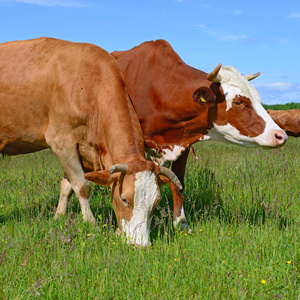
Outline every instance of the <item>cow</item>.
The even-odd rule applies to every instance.
[[[171,170],[157,166],[152,162],[146,160],[142,131],[136,114],[126,91],[125,84],[117,63],[111,55],[100,47],[86,43],[77,43],[51,38],[39,38],[30,40],[9,42],[0,44],[0,153],[11,155],[24,154],[51,148],[58,157],[65,171],[61,187],[61,198],[56,216],[66,213],[64,198],[69,196],[74,190],[80,202],[83,219],[92,223],[97,223],[89,206],[89,181],[105,186],[111,186],[111,197],[119,228],[126,234],[129,242],[144,246],[149,243],[150,214],[160,198],[159,181],[159,174],[166,176],[181,189],[181,184]]]
[[[300,137],[300,109],[293,109],[289,110],[267,110],[271,117],[279,127],[286,131],[287,135],[289,136],[296,137]]]
[[[142,127],[146,149],[149,157],[160,166],[172,161],[172,170],[184,186],[184,175],[190,146],[199,141],[216,140],[248,147],[258,146],[271,147],[280,147],[287,141],[287,134],[277,126],[263,107],[258,91],[248,82],[261,74],[243,76],[236,68],[228,66],[224,67],[220,64],[209,74],[194,68],[184,63],[166,40],[158,40],[145,42],[127,51],[116,51],[112,52],[118,63],[125,79],[127,90],[132,101]],[[178,225],[183,229],[188,227],[182,203],[182,191],[170,182],[174,208],[174,226]]]

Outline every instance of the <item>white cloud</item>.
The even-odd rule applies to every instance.
[[[248,37],[244,34],[228,34],[223,32],[211,30],[209,29],[205,29],[205,32],[210,35],[215,37],[217,40],[222,41],[236,41],[238,40],[247,38]],[[203,24],[203,26],[200,25],[196,26],[202,28],[206,28]]]
[[[288,40],[283,38],[278,38],[276,39],[277,41],[278,42],[282,44],[288,44]]]
[[[228,34],[230,35],[221,35],[217,38],[221,41],[235,41],[241,39],[245,39],[247,36],[245,34],[237,35],[232,35]]]
[[[290,13],[288,16],[288,18],[300,18],[300,13],[298,12],[292,12],[294,13]]]
[[[291,86],[291,84],[286,82],[277,82],[279,83],[274,83],[269,85],[270,89],[275,90],[282,91],[286,91],[290,90]]]
[[[46,6],[50,7],[54,6],[73,7],[77,8],[89,6],[85,3],[80,1],[72,0],[15,0],[15,2],[29,4],[41,6]]]
[[[206,26],[202,24],[197,24],[194,26],[201,28],[205,28]]]
[[[299,83],[297,84],[293,84],[286,82],[276,82],[278,83],[267,84],[265,85],[255,86],[261,97],[262,103],[267,104],[283,104],[287,103],[292,102],[300,103],[300,91],[299,87],[300,87]]]

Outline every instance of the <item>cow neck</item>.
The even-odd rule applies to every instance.
[[[202,86],[210,87],[211,83],[205,77],[206,74],[190,67],[182,63],[176,67],[176,76],[177,82],[183,82],[186,84],[173,86],[166,84],[165,78],[169,78],[164,74],[157,74],[156,78],[151,78],[151,84],[154,88],[148,87],[147,97],[144,101],[150,102],[151,108],[145,111],[141,105],[135,102],[136,98],[132,98],[135,105],[142,125],[142,129],[144,134],[145,144],[147,148],[171,148],[176,146],[185,148],[203,138],[204,136],[212,126],[212,119],[208,117],[209,113],[215,115],[216,109],[209,108],[205,105],[201,106],[192,99],[193,92],[198,88]],[[185,75],[187,68],[189,68],[189,79]]]
[[[134,160],[145,160],[144,153],[144,143],[141,128],[137,117],[127,96],[125,101],[118,101],[118,105],[112,105],[110,97],[110,102],[106,107],[113,107],[114,110],[105,110],[102,104],[99,120],[106,120],[106,122],[102,121],[99,125],[100,130],[96,133],[100,136],[95,139],[103,141],[97,147],[101,157],[101,162],[105,169],[109,169],[113,165],[119,163],[125,163],[125,164]]]

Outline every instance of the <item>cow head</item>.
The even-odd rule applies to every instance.
[[[159,174],[164,175],[177,185],[182,190],[180,182],[174,173],[167,168],[159,167],[150,161],[142,161],[129,164],[118,164],[111,167],[110,171],[106,171],[91,172],[84,175],[86,179],[100,185],[110,185],[112,192],[112,201],[119,227],[127,236],[128,243],[132,243],[138,245],[145,246],[149,243],[150,227],[150,218],[153,211],[161,196],[159,186]]]
[[[286,133],[276,125],[262,105],[260,97],[257,90],[248,82],[261,74],[259,73],[253,75],[245,76],[239,73],[237,69],[228,66],[224,68],[219,64],[214,71],[207,75],[207,79],[212,82],[210,88],[206,90],[206,94],[210,92],[210,97],[206,96],[207,99],[212,99],[213,95],[215,97],[216,109],[215,116],[212,129],[207,134],[210,138],[242,145],[250,147],[255,146],[277,147],[283,145],[287,139]],[[195,101],[196,96],[193,95]]]

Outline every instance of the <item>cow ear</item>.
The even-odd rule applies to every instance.
[[[170,178],[169,180],[166,176],[160,174],[158,177],[158,185],[161,186],[166,184],[170,182]]]
[[[105,170],[101,171],[91,172],[85,174],[84,176],[86,180],[93,182],[101,186],[108,186],[117,181],[117,180],[119,176],[116,174],[111,174],[109,170]]]
[[[216,96],[210,88],[205,87],[201,87],[197,89],[196,89],[193,94],[192,97],[194,101],[201,105],[211,106],[215,104],[216,104]]]

